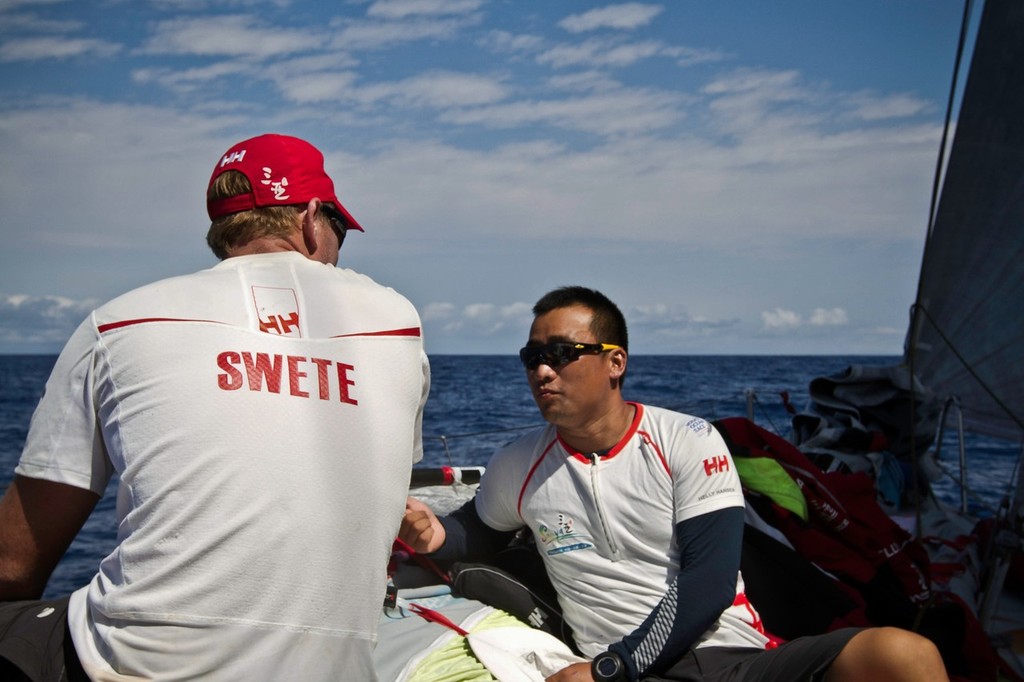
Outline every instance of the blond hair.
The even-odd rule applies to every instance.
[[[222,260],[230,256],[229,251],[262,237],[285,237],[295,228],[297,216],[306,207],[287,205],[252,209],[226,215],[216,219],[211,223],[207,236],[207,243],[217,257]],[[248,179],[243,173],[236,171],[227,171],[217,176],[206,195],[208,201],[226,198],[251,192],[252,188]]]

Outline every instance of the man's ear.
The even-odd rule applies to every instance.
[[[609,351],[610,367],[610,377],[617,382],[625,373],[628,362],[628,356],[625,350],[620,348]]]
[[[320,200],[315,198],[310,200],[305,211],[301,215],[301,223],[300,227],[307,252],[310,255],[316,252],[318,245],[318,239],[316,233],[316,220],[320,205]]]

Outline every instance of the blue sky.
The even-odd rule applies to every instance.
[[[91,307],[146,282],[212,266],[203,196],[213,164],[233,142],[268,131],[307,138],[324,151],[341,200],[367,230],[346,240],[340,262],[406,294],[421,311],[429,353],[513,353],[526,338],[532,302],[552,287],[580,283],[607,292],[627,313],[633,353],[709,354],[900,354],[916,283],[962,7],[950,0],[596,2],[479,0],[399,0],[312,2],[280,0],[0,0],[0,352],[56,352]]]

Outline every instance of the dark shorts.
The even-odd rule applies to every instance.
[[[68,596],[58,600],[0,602],[0,679],[13,682],[25,681],[68,682],[89,681],[83,671],[72,642],[67,624]]]
[[[823,680],[827,668],[853,636],[860,632],[861,628],[845,628],[827,634],[796,639],[769,650],[747,648],[707,647],[692,650],[662,675],[644,678],[644,682],[816,682]]]

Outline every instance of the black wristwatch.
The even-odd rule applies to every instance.
[[[618,654],[611,651],[607,651],[600,654],[592,660],[591,667],[591,673],[595,682],[626,682],[627,678],[625,665],[622,659]]]

